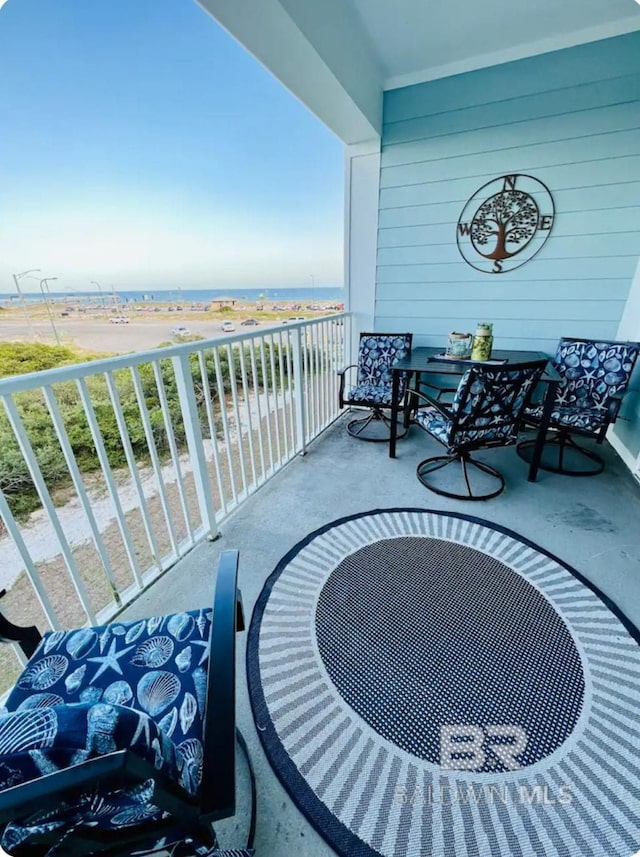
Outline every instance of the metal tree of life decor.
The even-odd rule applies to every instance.
[[[461,254],[467,263],[477,270],[487,273],[496,274],[509,272],[531,260],[540,250],[550,234],[555,214],[553,199],[547,187],[540,181],[530,176],[521,174],[509,174],[492,180],[481,187],[466,203],[457,225],[457,243]]]

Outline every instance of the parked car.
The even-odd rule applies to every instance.
[[[190,335],[190,331],[187,327],[181,326],[177,326],[172,329],[172,336],[183,336]]]
[[[246,319],[241,322],[241,326],[254,326],[259,325],[259,321],[253,318],[250,318]]]
[[[112,317],[109,319],[109,323],[114,324],[129,324],[130,320],[128,317],[122,316],[118,316],[120,317]]]
[[[235,331],[235,326],[232,321],[227,320],[222,323],[221,328],[222,332],[231,332]]]

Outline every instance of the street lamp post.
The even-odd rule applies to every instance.
[[[25,317],[29,331],[33,339],[36,339],[35,331],[31,322],[25,299],[19,284],[20,279],[34,272],[40,272],[40,269],[31,269],[17,274],[13,273],[13,277],[17,293],[19,297]]]
[[[50,297],[50,292],[48,282],[57,280],[57,277],[51,277],[49,278],[42,278],[40,281],[40,288],[45,304],[46,308],[56,341],[57,345],[61,345],[60,339],[58,333],[53,316],[49,302],[48,297]],[[46,289],[46,295],[45,292],[45,287]]]
[[[101,285],[99,282],[95,281],[91,281],[90,285],[91,284],[96,285],[98,288],[100,296],[100,298],[103,309],[105,308],[105,301]]]

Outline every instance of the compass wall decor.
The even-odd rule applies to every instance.
[[[460,252],[467,263],[476,269],[486,273],[497,274],[509,272],[531,260],[540,250],[549,236],[554,221],[555,211],[553,199],[545,184],[531,176],[522,174],[510,174],[495,178],[478,189],[465,205],[457,225],[457,242]]]

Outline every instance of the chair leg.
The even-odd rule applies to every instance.
[[[404,438],[407,434],[409,430],[409,425],[405,423],[404,415],[401,413],[398,420],[397,419],[398,424],[402,423],[403,431],[398,431],[396,435],[396,439],[400,439]],[[391,425],[391,418],[382,411],[380,411],[380,417],[387,427],[390,429]]]
[[[561,473],[564,468],[564,455],[566,444],[566,438],[561,433],[558,437],[558,468]]]
[[[372,410],[367,417],[350,421],[347,425],[347,431],[354,438],[367,440],[368,438],[359,437],[361,434],[374,419],[375,415]]]
[[[468,501],[475,501],[492,499],[502,493],[505,487],[505,482],[501,473],[490,465],[472,458],[468,453],[454,453],[444,456],[437,456],[426,459],[418,464],[416,473],[419,480],[427,489],[441,496]],[[428,477],[433,473],[442,469],[455,462],[460,462],[463,476],[467,490],[466,494],[455,493],[436,486]],[[481,493],[474,493],[468,469],[470,465],[485,474],[497,480],[499,484],[497,489],[489,492]]]
[[[467,470],[467,462],[464,456],[461,460],[463,474],[469,497],[471,497],[473,492],[471,487]]]
[[[604,460],[594,451],[576,442],[570,433],[563,431],[558,431],[554,436],[545,442],[542,457],[539,468],[545,471],[570,476],[594,476],[602,472],[604,468]],[[524,440],[517,445],[516,450],[520,458],[529,463],[530,462],[535,440]],[[567,453],[574,455],[578,461],[593,462],[595,466],[584,468],[566,465]],[[545,459],[545,451],[553,454]]]
[[[377,408],[372,408],[369,414],[365,417],[352,420],[347,424],[347,430],[350,435],[357,439],[369,442],[385,443],[389,443],[391,421],[390,417],[386,415],[383,411]],[[370,425],[384,425],[388,432],[378,436],[372,435],[367,435],[366,430]],[[401,439],[405,437],[409,429],[409,426],[404,426],[404,421],[401,413],[398,422],[402,421],[403,431],[398,431],[396,438]]]

